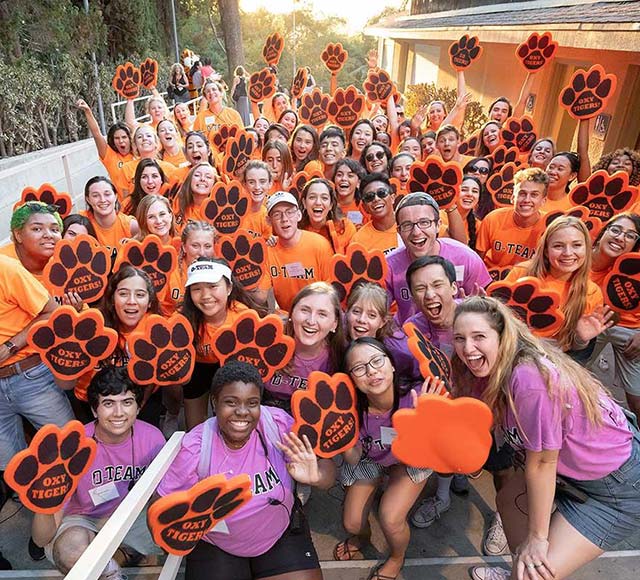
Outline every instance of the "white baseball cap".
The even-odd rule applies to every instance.
[[[287,203],[299,208],[298,202],[294,195],[288,192],[282,191],[278,191],[269,197],[266,205],[267,213],[270,213],[275,206],[280,203]]]
[[[195,262],[188,267],[187,274],[187,279],[185,287],[201,282],[213,284],[218,283],[224,276],[231,284],[231,271],[229,267],[220,263],[203,260]]]

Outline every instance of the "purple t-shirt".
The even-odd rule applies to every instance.
[[[282,535],[289,524],[289,517],[293,504],[293,481],[287,472],[285,456],[267,436],[261,419],[260,426],[268,451],[266,456],[257,431],[253,431],[248,441],[241,449],[233,450],[225,445],[217,429],[212,430],[213,437],[208,475],[223,474],[228,478],[247,473],[251,477],[253,496],[246,504],[214,527],[203,539],[229,553],[241,557],[255,557],[268,551]],[[189,489],[201,480],[198,472],[204,424],[200,424],[184,436],[178,454],[156,490],[163,497],[174,492]],[[262,406],[261,413],[269,413],[273,419],[279,435],[290,432],[294,419],[281,409]],[[271,505],[271,500],[276,500],[284,505]]]
[[[482,259],[472,250],[467,246],[455,240],[448,238],[437,238],[440,248],[439,255],[453,263],[456,268],[456,277],[459,285],[463,288],[467,296],[473,293],[475,283],[484,289],[492,280]],[[395,317],[400,326],[417,311],[406,282],[406,271],[412,261],[406,248],[399,248],[386,256],[388,267],[388,272],[385,280],[390,302],[397,301],[398,311]]]
[[[310,359],[305,359],[296,352],[286,372],[283,369],[275,373],[269,382],[265,383],[265,387],[275,398],[283,400],[289,400],[294,392],[298,389],[306,389],[309,374],[313,371],[319,371],[331,374],[334,370],[331,363],[329,346],[327,347],[317,356]]]
[[[612,400],[604,395],[599,399],[603,422],[602,426],[594,426],[588,421],[580,398],[572,384],[566,387],[566,403],[562,402],[559,397],[550,398],[544,378],[533,362],[517,364],[510,379],[510,389],[520,426],[508,406],[501,430],[507,442],[516,449],[524,449],[537,452],[544,450],[559,450],[557,471],[561,475],[575,479],[588,481],[602,478],[621,466],[630,457],[632,437],[624,411]],[[545,361],[551,373],[551,383],[557,386],[560,381],[557,369]]]
[[[160,430],[150,424],[137,420],[133,427],[133,438],[129,438],[118,444],[107,444],[97,441],[97,452],[92,466],[82,477],[75,492],[64,508],[64,515],[82,515],[94,518],[109,517],[127,495],[130,482],[138,480],[165,444],[165,439]],[[93,437],[95,432],[95,422],[85,425],[85,434],[89,437]],[[106,499],[116,495],[111,499]]]

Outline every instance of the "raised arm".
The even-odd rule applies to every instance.
[[[580,168],[578,174],[578,182],[585,182],[591,174],[591,166],[589,156],[589,141],[590,119],[582,119],[579,121],[577,143],[577,149],[580,161]]]
[[[84,112],[88,127],[90,131],[96,146],[100,159],[104,158],[107,152],[108,145],[107,141],[101,132],[98,123],[89,106],[83,99],[78,99],[75,104],[77,108],[81,109]]]
[[[518,100],[513,110],[513,116],[517,117],[521,117],[524,113],[526,101],[527,97],[530,92],[531,88],[533,84],[534,77],[533,73],[529,72],[525,78],[519,95]]]
[[[132,132],[133,133],[137,129],[138,125],[135,117],[134,102],[132,99],[128,99],[125,108],[125,122]]]

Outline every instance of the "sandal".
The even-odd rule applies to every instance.
[[[333,559],[339,561],[364,560],[364,556],[361,550],[362,546],[358,547],[350,543],[350,540],[359,537],[354,535],[355,536],[350,536],[346,539],[336,544],[333,551]]]
[[[380,569],[383,567],[387,560],[375,566],[368,577],[368,580],[396,580],[401,572],[402,566],[397,575],[393,576],[382,574],[380,573]],[[404,567],[404,560],[403,565]]]

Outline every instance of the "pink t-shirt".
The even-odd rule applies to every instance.
[[[127,495],[130,482],[138,480],[165,444],[165,439],[160,430],[150,424],[137,420],[134,424],[132,437],[118,444],[107,444],[97,441],[97,451],[95,459],[89,471],[82,477],[74,494],[64,508],[64,516],[77,514],[95,518],[109,517]],[[85,432],[88,437],[94,437],[95,429],[95,421],[85,425]],[[117,494],[113,499],[102,500]]]
[[[269,382],[264,385],[271,395],[278,399],[285,400],[289,400],[296,389],[306,389],[308,377],[311,372],[316,370],[330,374],[334,372],[330,358],[330,351],[327,346],[319,355],[313,358],[309,359],[302,358],[298,353],[294,353],[294,356],[287,372],[283,370],[276,372]]]
[[[267,437],[262,418],[259,426],[269,454],[267,458],[256,429],[252,433],[248,441],[241,449],[232,450],[225,445],[217,429],[213,429],[213,437],[208,475],[223,474],[228,478],[247,473],[252,481],[253,497],[243,506],[212,529],[203,539],[229,553],[241,557],[255,557],[268,551],[287,529],[293,504],[293,481],[287,471],[285,457]],[[189,489],[201,480],[198,471],[204,422],[185,435],[179,452],[157,489],[158,495],[165,496],[174,492]],[[290,432],[293,422],[293,418],[279,408],[261,407],[261,414],[269,413],[273,419],[279,435]],[[280,503],[272,506],[273,499]]]
[[[561,475],[578,480],[590,481],[604,477],[621,466],[630,456],[632,435],[625,415],[620,407],[608,397],[602,396],[600,400],[603,422],[601,426],[595,427],[587,420],[581,400],[572,385],[567,385],[567,398],[564,404],[558,397],[550,398],[543,376],[534,364],[524,362],[516,366],[510,379],[510,388],[520,425],[516,421],[510,409],[506,413],[501,429],[507,442],[516,449],[524,449],[537,452],[544,450],[559,450],[557,471]],[[545,361],[550,370],[553,386],[560,382],[557,369]]]

